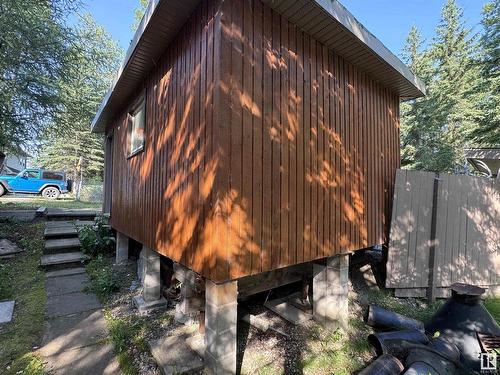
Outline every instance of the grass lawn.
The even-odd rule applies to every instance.
[[[22,196],[8,195],[0,198],[0,210],[34,209],[36,209],[41,206],[49,208],[67,208],[71,209],[84,208],[90,208],[99,209],[103,206],[101,202],[86,202],[78,201],[73,198],[60,198],[55,200],[43,198],[39,196]]]
[[[487,309],[499,325],[500,323],[500,298],[487,298],[484,302],[484,304]]]
[[[6,238],[14,242],[25,251],[14,258],[6,260],[0,260],[0,300],[15,300],[14,317],[13,321],[0,327],[0,374],[21,374],[35,375],[44,374],[42,361],[32,352],[40,345],[43,332],[46,297],[45,292],[45,275],[38,267],[43,247],[43,223],[27,223],[1,219],[0,224],[0,238]]]
[[[316,325],[308,333],[305,343],[306,349],[299,364],[300,368],[304,374],[350,374],[358,371],[365,367],[367,363],[374,354],[373,350],[366,340],[372,329],[364,323],[360,308],[372,303],[401,314],[424,321],[430,318],[441,305],[442,301],[429,305],[422,301],[395,298],[388,292],[384,290],[376,291],[367,290],[357,294],[354,298],[350,299],[350,312],[349,327],[347,331],[340,330],[332,331],[325,330]]]

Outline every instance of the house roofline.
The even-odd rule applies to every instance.
[[[306,24],[306,17],[289,18],[297,26],[364,70],[375,79],[394,91],[403,99],[410,99],[425,95],[425,85],[408,67],[371,33],[341,4],[336,0],[263,0],[263,2],[287,18],[291,11],[317,12],[317,16]],[[200,2],[200,0],[151,0],[129,46],[125,57],[109,90],[103,99],[91,124],[91,132],[104,132],[107,123],[115,117],[123,102],[130,99],[130,97],[161,56],[164,50],[173,39]],[[322,34],[315,33],[316,25],[321,23],[332,29],[331,33],[320,30]],[[339,39],[343,41],[341,45]]]

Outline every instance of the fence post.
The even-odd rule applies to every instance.
[[[434,178],[433,191],[432,211],[431,218],[430,238],[429,249],[429,270],[428,279],[427,298],[429,303],[435,302],[436,297],[436,276],[437,278],[436,270],[437,266],[436,247],[436,239],[437,217],[438,193],[440,177],[439,173],[436,173]]]

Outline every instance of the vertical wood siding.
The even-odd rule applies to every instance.
[[[386,237],[395,171],[399,164],[399,98],[344,59],[316,41],[258,0],[235,0],[231,1],[204,1],[183,28],[145,84],[147,96],[146,152],[126,160],[125,114],[117,121],[113,140],[114,148],[112,225],[142,243],[216,281],[223,281],[383,243]]]
[[[126,123],[127,107],[114,125],[113,150],[113,186],[111,223],[113,227],[157,251],[208,276],[213,275],[217,266],[216,255],[210,252],[216,244],[215,217],[212,201],[217,164],[217,157],[214,151],[214,109],[215,75],[217,68],[215,55],[218,41],[215,36],[217,1],[205,0],[200,5],[165,52],[155,69],[144,83],[146,102],[145,151],[127,159],[127,138]]]
[[[232,208],[223,221],[224,247],[228,249],[229,274],[231,278],[264,271],[382,243],[386,240],[395,169],[399,166],[399,98],[352,65],[258,1],[234,0],[222,4],[222,39],[225,46],[221,82],[221,109],[224,113],[224,124],[230,124],[228,131],[219,132],[219,147],[227,159],[224,179],[216,189]]]

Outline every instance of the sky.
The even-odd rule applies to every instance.
[[[417,25],[426,41],[430,41],[440,17],[441,9],[445,0],[341,0],[340,2],[373,34],[379,39],[394,53],[399,55],[407,34],[412,25]],[[139,4],[139,0],[84,0],[85,10],[91,13],[99,24],[105,28],[125,51],[132,38],[132,32],[130,26],[133,22],[135,7]],[[478,23],[480,22],[482,5],[488,0],[457,0],[458,4],[463,8],[466,24],[476,32],[480,30]]]

